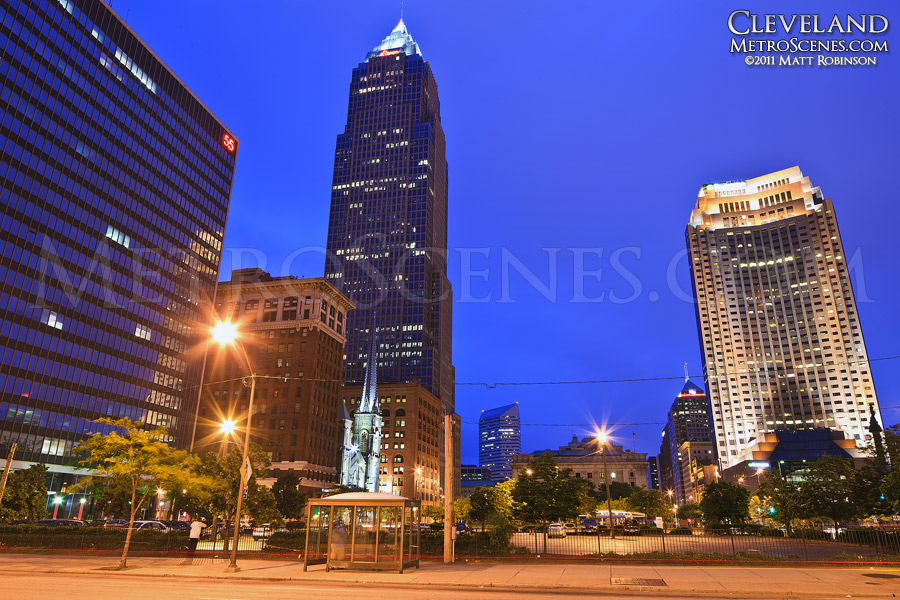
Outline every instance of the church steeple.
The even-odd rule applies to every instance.
[[[366,369],[364,385],[359,407],[359,411],[365,413],[376,413],[380,414],[380,408],[377,391],[377,336],[374,310],[370,322],[370,337],[367,355]]]

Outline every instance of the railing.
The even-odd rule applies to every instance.
[[[669,559],[711,561],[877,562],[884,563],[900,563],[900,527],[860,527],[841,530],[837,535],[824,530],[798,529],[788,535],[782,530],[700,529],[679,528],[664,532],[656,527],[626,532],[617,527],[613,538],[606,529],[599,532],[568,533],[563,537],[547,537],[546,533],[533,529],[510,533],[497,530],[472,530],[458,535],[455,541],[456,557],[477,559],[540,558],[579,560],[627,558],[633,560]],[[126,536],[126,529],[78,527],[0,526],[0,551],[103,552],[108,553],[121,552]],[[243,555],[300,557],[304,552],[306,531],[278,532],[268,538],[255,538],[248,534],[240,538],[237,551]],[[190,540],[182,533],[163,533],[156,531],[135,531],[132,537],[130,552],[136,554],[187,555],[190,551]],[[422,533],[421,552],[423,557],[437,557],[443,554],[443,533]],[[223,556],[226,552],[223,540],[202,539],[195,552],[199,556]]]

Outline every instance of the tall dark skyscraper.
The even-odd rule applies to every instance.
[[[326,277],[356,303],[357,309],[349,314],[343,376],[345,383],[362,383],[365,376],[370,324],[375,321],[379,382],[418,382],[441,399],[446,414],[454,411],[454,371],[451,358],[451,325],[452,293],[446,272],[448,201],[448,177],[437,87],[432,71],[402,21],[353,71],[349,97],[348,117],[344,132],[337,136],[327,247]]]
[[[663,490],[673,489],[677,501],[682,501],[683,483],[681,464],[680,448],[685,442],[706,443],[712,442],[712,436],[708,408],[708,399],[702,388],[689,380],[686,372],[685,381],[682,389],[671,404],[663,434],[659,457],[660,461],[658,477]]]
[[[15,459],[62,465],[71,462],[72,445],[102,427],[92,421],[101,417],[125,417],[168,428],[173,442],[181,448],[191,445],[200,384],[210,302],[214,296],[237,152],[236,138],[104,2],[97,0],[8,0],[0,4],[0,242],[0,445],[18,444]]]

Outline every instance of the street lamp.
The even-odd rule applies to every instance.
[[[597,440],[599,445],[600,445],[603,458],[604,474],[604,478],[606,490],[609,528],[609,538],[614,539],[613,519],[612,514],[609,476],[606,452],[606,446],[608,439],[607,433],[602,431],[597,433]]]
[[[80,520],[82,519],[83,510],[85,502],[86,502],[86,498],[82,497],[79,501],[80,506],[77,519]]]
[[[53,501],[53,502],[55,506],[54,507],[53,520],[57,519],[57,515],[59,507],[63,500],[62,496],[56,495]]]
[[[533,470],[529,468],[530,469],[526,469],[526,474],[530,476],[531,475],[533,475]]]
[[[249,375],[242,380],[242,384],[250,388],[250,392],[246,425],[242,455],[241,470],[235,515],[235,530],[229,564],[226,568],[226,572],[236,572],[240,570],[236,563],[238,541],[240,536],[240,527],[243,497],[245,488],[244,475],[244,466],[248,461],[251,424],[256,378],[249,360],[240,342],[237,326],[229,322],[220,322],[213,328],[212,339],[221,345],[234,345],[243,356],[247,363]]]

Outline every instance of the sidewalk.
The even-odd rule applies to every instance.
[[[335,570],[328,573],[319,565],[304,573],[299,561],[281,561],[240,559],[241,572],[234,574],[223,573],[228,560],[209,558],[130,558],[128,571],[113,571],[119,560],[112,557],[82,557],[23,554],[0,554],[0,572],[21,574],[50,573],[104,575],[111,577],[168,577],[234,579],[266,581],[306,581],[353,582],[439,586],[600,590],[621,592],[640,591],[686,592],[695,594],[728,592],[782,597],[786,595],[825,597],[891,597],[900,594],[900,568],[795,568],[791,567],[628,565],[601,563],[491,563],[423,564],[421,569],[411,569],[404,573]]]

